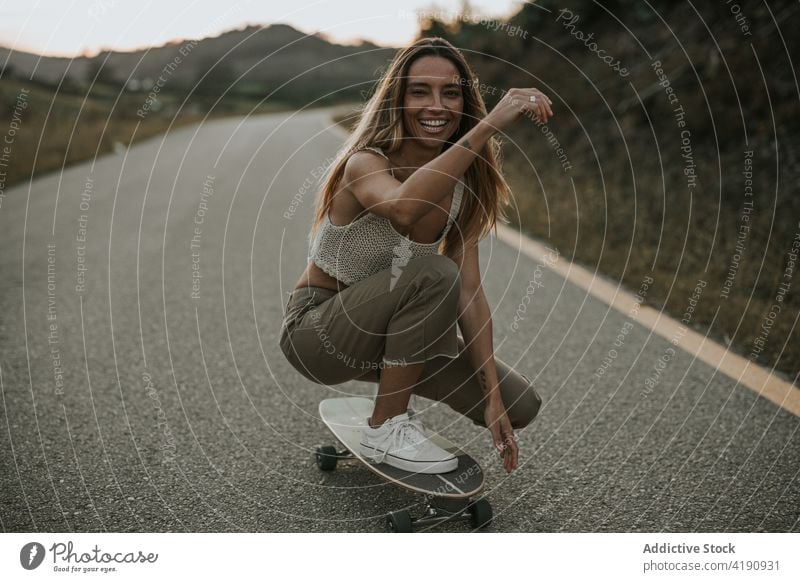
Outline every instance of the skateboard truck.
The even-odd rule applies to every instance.
[[[492,508],[489,502],[483,498],[472,500],[468,498],[450,498],[426,494],[423,512],[419,517],[412,517],[409,511],[401,510],[389,513],[386,517],[386,527],[388,532],[405,533],[410,533],[417,529],[436,526],[446,522],[469,521],[473,530],[480,530],[489,526],[493,518]],[[337,450],[336,446],[326,445],[317,447],[315,451],[315,461],[320,470],[328,472],[335,470],[339,461],[354,460],[358,458],[348,449]]]
[[[347,448],[339,451],[333,446],[326,445],[317,447],[315,453],[315,460],[319,469],[325,471],[334,471],[339,460],[346,460],[357,459]]]
[[[417,529],[435,526],[446,522],[469,521],[473,530],[480,530],[489,526],[493,518],[491,504],[484,497],[476,500],[462,499],[452,499],[428,496],[422,515],[414,519],[406,509],[389,513],[386,518],[387,531],[397,533],[410,533]]]

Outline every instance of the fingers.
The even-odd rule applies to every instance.
[[[517,467],[518,457],[518,444],[515,436],[510,426],[506,426],[506,440],[507,444],[505,460],[507,461],[507,470],[509,473]]]
[[[536,102],[531,104],[534,110],[535,110],[538,117],[542,122],[546,122],[553,116],[553,112],[551,106],[552,103],[549,98],[539,91],[535,91],[533,94],[536,98]]]
[[[509,461],[509,467],[508,471],[509,473],[517,468],[518,464],[518,458],[519,454],[518,445],[516,439],[512,438],[512,444],[510,448]]]
[[[504,469],[510,474],[518,465],[518,444],[512,430],[504,427],[495,438],[495,446],[499,453],[503,461]]]
[[[516,469],[518,462],[518,446],[512,433],[506,440],[507,446],[506,444],[504,459],[504,464],[505,470],[509,473]]]
[[[494,445],[502,461],[505,472],[510,473],[518,467],[519,450],[518,443],[515,435],[510,423],[504,414],[493,422],[488,423]]]
[[[543,122],[547,122],[554,114],[552,108],[552,100],[539,90],[534,88],[528,89],[520,89],[516,90],[512,99],[515,103],[519,104],[525,113],[529,112],[534,114]],[[530,101],[531,96],[536,98],[535,102]]]
[[[552,103],[547,97],[542,94],[542,98],[541,102],[542,104],[542,108],[548,116],[548,119],[553,116],[553,112],[551,107]]]

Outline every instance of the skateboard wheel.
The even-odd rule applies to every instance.
[[[413,532],[412,520],[408,511],[403,510],[388,514],[387,519],[387,531],[395,533],[409,533]]]
[[[333,446],[321,446],[316,448],[315,457],[316,463],[319,469],[323,471],[333,471],[336,467],[338,458],[336,448]]]
[[[477,500],[470,505],[470,522],[473,529],[482,529],[487,527],[491,524],[493,517],[492,509],[490,504],[486,499],[482,498]]]

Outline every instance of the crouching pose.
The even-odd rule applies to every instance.
[[[418,412],[408,409],[412,393],[442,402],[489,430],[508,473],[518,465],[518,445],[513,431],[532,422],[542,402],[528,379],[494,356],[491,313],[482,289],[477,245],[494,226],[510,196],[509,188],[498,168],[495,134],[526,118],[546,121],[552,114],[550,99],[535,88],[511,88],[488,115],[476,79],[462,54],[446,40],[428,37],[399,51],[361,114],[360,121],[323,181],[310,238],[310,260],[287,302],[279,345],[296,371],[317,384],[333,385],[355,379],[379,383],[372,416],[364,421],[360,452],[369,459],[412,471],[438,474],[456,469],[458,459],[429,440]]]

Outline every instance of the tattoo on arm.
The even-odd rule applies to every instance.
[[[484,395],[489,393],[489,389],[488,382],[487,382],[485,370],[481,369],[478,372],[478,379],[481,386],[481,389]]]
[[[472,146],[467,138],[463,140],[460,145],[466,149],[468,150],[472,150]]]

